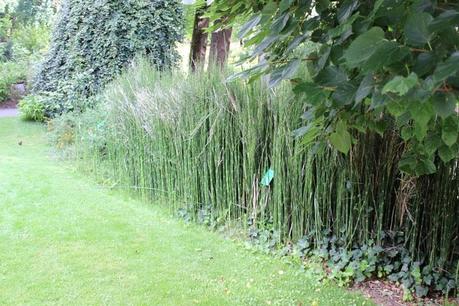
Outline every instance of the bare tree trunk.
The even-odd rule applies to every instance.
[[[207,7],[205,6],[196,10],[195,18],[191,44],[190,57],[190,66],[193,72],[198,69],[202,69],[204,66],[206,55],[207,46],[208,38],[208,34],[204,31],[209,25],[209,19],[202,17]]]
[[[231,42],[232,28],[228,28],[226,29],[221,29],[216,31],[212,33],[211,38],[211,44],[210,49],[209,62],[218,66],[223,69],[228,59],[230,47]]]

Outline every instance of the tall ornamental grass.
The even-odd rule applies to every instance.
[[[282,241],[298,241],[306,237],[319,248],[327,237],[339,242],[340,249],[352,250],[358,245],[381,245],[390,240],[393,245],[403,245],[410,257],[432,268],[451,268],[457,259],[457,239],[459,235],[458,174],[457,160],[442,168],[434,175],[416,178],[408,177],[399,172],[397,165],[404,148],[394,131],[381,136],[369,134],[362,138],[347,157],[326,146],[309,146],[294,136],[294,131],[299,125],[304,103],[294,99],[289,88],[268,89],[261,83],[247,84],[241,81],[225,82],[225,76],[218,72],[201,73],[186,75],[176,72],[160,74],[146,62],[140,61],[109,86],[102,97],[103,102],[97,111],[99,119],[80,125],[77,145],[81,160],[90,161],[96,172],[105,169],[118,187],[133,190],[149,198],[164,198],[173,212],[180,212],[197,221],[206,220],[210,223],[238,222],[252,228],[268,228],[279,234]]]

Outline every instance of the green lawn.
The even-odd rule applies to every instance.
[[[129,198],[119,193],[107,190],[75,171],[71,165],[51,158],[46,143],[45,128],[39,125],[20,122],[17,118],[0,119],[0,305],[38,304],[85,305],[312,305],[368,305],[372,303],[358,295],[334,286],[325,286],[278,259],[262,255],[255,255],[236,244],[200,227],[186,224],[170,217],[161,209]]]

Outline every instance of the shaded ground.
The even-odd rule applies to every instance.
[[[7,305],[208,305],[368,305],[373,304],[360,295],[332,285],[324,285],[278,259],[249,252],[238,245],[202,228],[177,221],[162,210],[152,205],[147,205],[101,187],[77,172],[71,166],[49,158],[43,126],[19,121],[15,118],[3,118],[0,122],[0,305]]]
[[[0,110],[5,109],[13,109],[17,108],[18,100],[16,99],[9,99],[4,102],[1,102],[0,105]]]

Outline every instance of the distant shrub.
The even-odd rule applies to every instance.
[[[43,104],[42,97],[30,95],[23,98],[19,103],[19,108],[22,120],[26,120],[37,121],[41,122],[45,120],[44,106]]]
[[[50,31],[50,27],[45,24],[31,24],[29,25],[22,25],[16,28],[12,35],[13,51],[13,57],[16,59],[20,59],[31,55],[34,53],[40,53],[44,54],[47,50],[49,45]]]
[[[155,0],[121,1],[108,0],[100,1],[85,0],[81,1],[65,0],[62,6],[53,36],[49,53],[39,70],[33,86],[35,92],[52,92],[58,95],[59,99],[51,99],[47,104],[47,115],[52,116],[77,109],[76,101],[80,101],[95,94],[109,81],[122,71],[125,66],[139,53],[144,54],[159,69],[166,69],[178,63],[179,56],[175,48],[175,43],[182,39],[183,15],[181,0]]]
[[[25,80],[26,76],[26,68],[22,63],[10,62],[6,62],[4,63],[0,63],[0,103],[4,102],[8,98],[10,94],[11,88],[12,85],[18,82]]]

